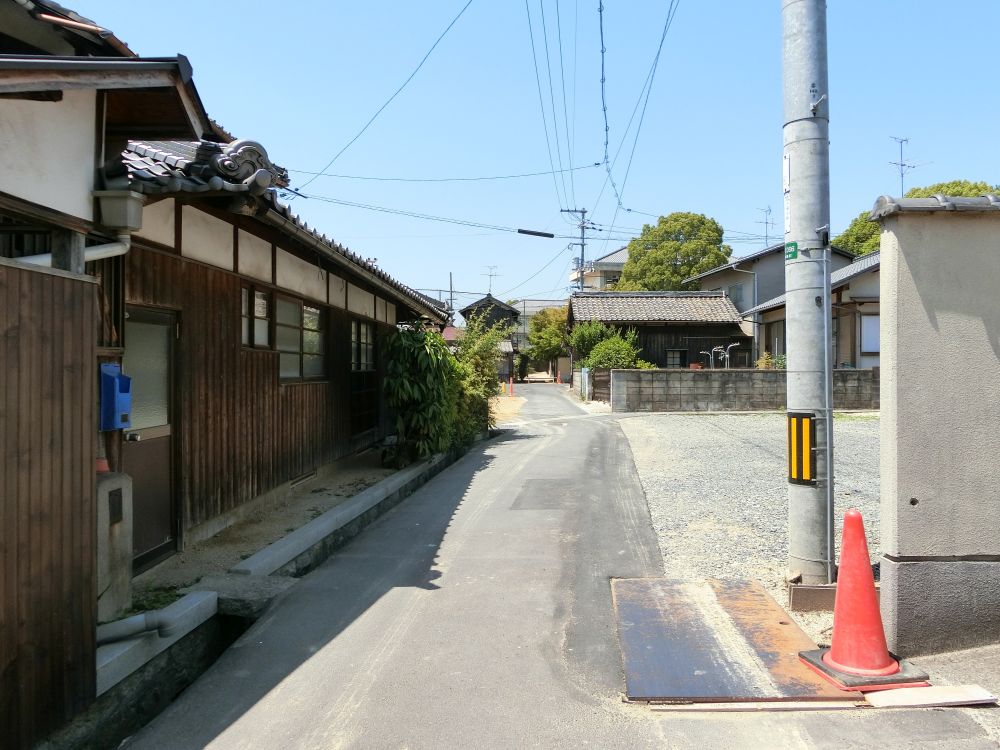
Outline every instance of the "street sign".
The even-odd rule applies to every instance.
[[[797,242],[788,242],[785,246],[785,259],[788,260],[794,259],[798,257],[798,247]]]

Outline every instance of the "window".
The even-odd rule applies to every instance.
[[[279,375],[282,380],[313,379],[324,377],[326,373],[325,362],[324,315],[321,309],[290,298],[277,297],[275,307],[275,339],[276,347],[279,352]]]
[[[665,368],[684,368],[687,364],[687,350],[667,350],[666,353]]]
[[[352,371],[371,371],[375,370],[374,351],[374,328],[373,324],[357,321],[352,321],[351,349]]]
[[[243,346],[258,348],[270,348],[270,296],[268,292],[260,291],[244,286],[241,290],[241,322],[242,326],[241,341]]]
[[[861,354],[866,355],[880,354],[880,339],[879,335],[880,319],[880,315],[861,315]]]

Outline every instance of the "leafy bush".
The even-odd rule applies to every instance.
[[[588,321],[577,324],[570,333],[570,344],[577,362],[582,362],[586,360],[595,346],[599,343],[618,334],[617,328],[609,326],[599,321]]]
[[[467,319],[465,333],[459,342],[456,354],[458,365],[460,391],[457,425],[457,437],[460,444],[469,444],[479,432],[492,428],[495,424],[489,403],[490,398],[499,394],[501,390],[497,372],[500,342],[509,338],[516,327],[500,321],[488,326],[484,316],[474,315]]]
[[[781,354],[774,357],[774,369],[787,369],[787,359],[785,354]]]
[[[459,392],[456,362],[440,333],[404,325],[386,340],[386,374],[383,385],[388,407],[396,414],[397,441],[391,457],[395,464],[402,466],[417,458],[425,458],[448,449],[454,444]]]
[[[635,368],[638,357],[638,351],[635,346],[619,335],[615,335],[596,344],[585,362],[585,367],[596,368],[625,369]]]
[[[770,352],[765,351],[756,361],[755,365],[757,369],[774,369],[775,365],[774,360]]]

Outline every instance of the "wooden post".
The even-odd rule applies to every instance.
[[[84,251],[85,243],[85,235],[81,233],[63,229],[55,229],[52,233],[52,267],[83,275],[85,271]]]

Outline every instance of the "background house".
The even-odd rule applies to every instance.
[[[835,367],[870,368],[880,366],[879,311],[879,289],[880,253],[874,252],[861,257],[831,274],[833,351]],[[785,296],[781,294],[753,308],[746,310],[744,314],[758,316],[760,320],[758,350],[776,355],[785,354]]]
[[[490,293],[486,296],[471,303],[458,312],[467,320],[472,316],[480,316],[486,326],[490,327],[498,324],[510,324],[516,328],[519,317],[519,311],[514,307],[495,298]],[[505,381],[515,374],[514,358],[518,351],[514,344],[516,333],[512,333],[506,341],[501,342],[500,349],[498,353],[498,379]]]
[[[582,290],[589,290],[600,291],[619,281],[624,265],[628,258],[628,248],[625,246],[574,269],[571,273],[569,279],[572,285],[579,286],[581,274],[583,278]]]
[[[740,314],[724,292],[579,292],[572,295],[570,301],[569,323],[570,329],[580,322],[595,320],[624,329],[636,328],[641,349],[640,357],[662,368],[684,368],[700,364],[710,367],[710,356],[705,354],[717,346],[727,347],[731,344],[737,344],[730,351],[730,367],[749,367],[752,341],[740,328]]]

